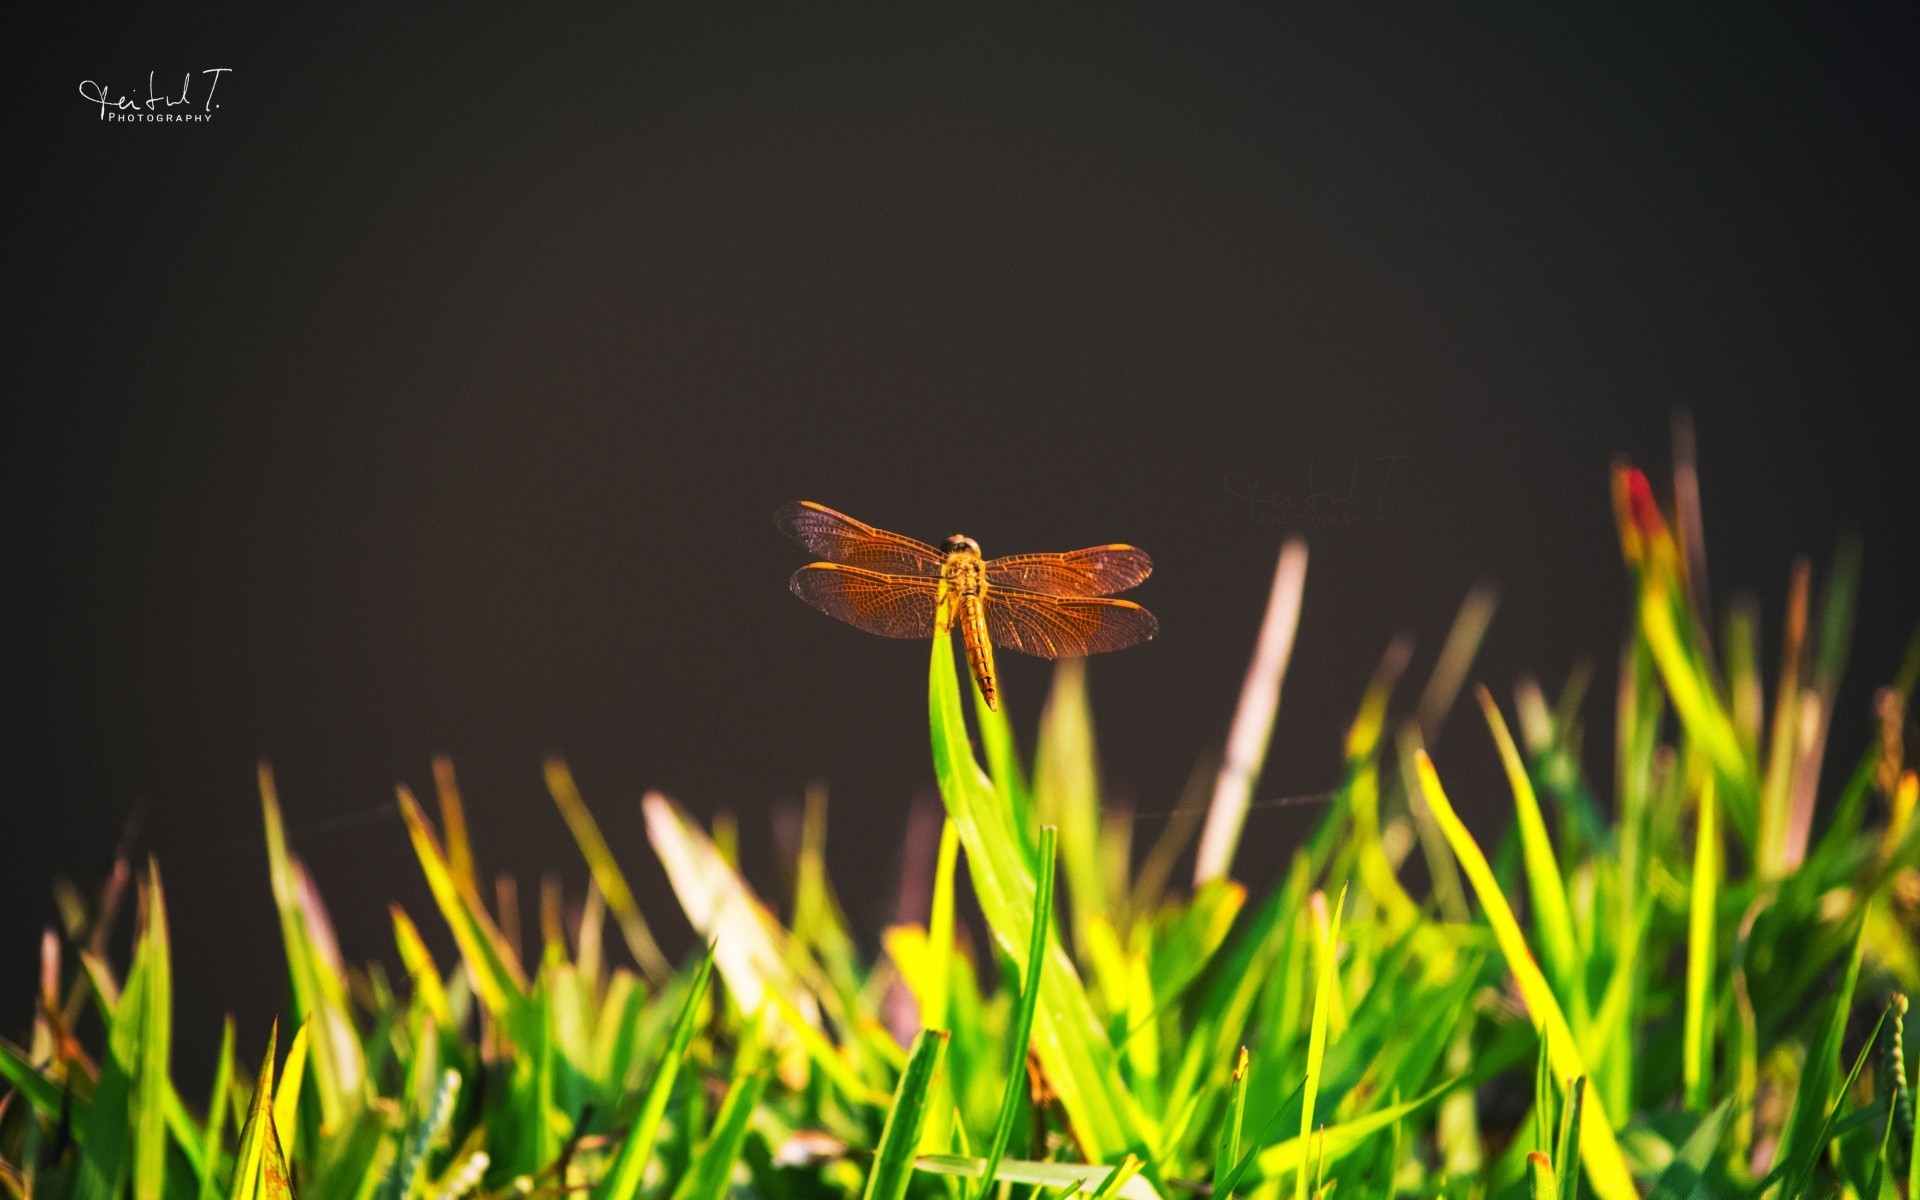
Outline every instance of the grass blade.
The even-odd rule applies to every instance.
[[[202,1142],[203,1154],[199,1200],[217,1200],[216,1180],[228,1108],[235,1053],[235,1025],[230,1015],[224,1022]]]
[[[634,959],[651,983],[657,986],[672,976],[672,970],[639,910],[633,894],[598,825],[584,801],[564,761],[549,758],[544,769],[548,789],[584,857],[608,909],[612,912]]]
[[[715,961],[711,947],[697,965],[680,1012],[636,1118],[595,1195],[595,1200],[632,1200],[636,1196],[673,1091],[673,1087],[695,1033]]]
[[[1254,654],[1244,680],[1200,840],[1194,875],[1195,887],[1228,875],[1266,752],[1278,708],[1282,683],[1289,663],[1298,626],[1308,555],[1305,541],[1290,537],[1282,546]]]
[[[740,1155],[749,1124],[754,1115],[771,1074],[771,1067],[766,1063],[768,1024],[766,1013],[750,1019],[747,1031],[736,1053],[732,1080],[708,1138],[696,1153],[691,1167],[672,1193],[672,1200],[720,1200],[726,1193],[733,1168]]]
[[[1048,940],[1053,926],[1053,903],[1057,830],[1051,826],[1042,826],[1040,831],[1036,897],[1032,917],[1029,946],[1009,1042],[1009,1057],[1007,1083],[989,1150],[979,1196],[983,1200],[991,1194],[996,1178],[996,1169],[1007,1148],[1020,1113],[1027,1082],[1026,1062],[1045,964]]]
[[[1709,775],[1704,779],[1698,805],[1696,843],[1690,893],[1688,955],[1683,1041],[1683,1078],[1688,1107],[1703,1113],[1711,1106],[1713,1074],[1714,1013],[1710,995],[1715,969],[1716,928],[1715,921],[1718,899],[1720,839],[1714,779]]]
[[[1483,853],[1452,808],[1430,760],[1422,750],[1415,761],[1422,790],[1434,816],[1479,899],[1530,1014],[1547,1041],[1554,1068],[1561,1077],[1587,1076],[1584,1060],[1552,992],[1526,944],[1525,939]],[[1637,1192],[1604,1107],[1596,1096],[1584,1106],[1579,1142],[1589,1178],[1601,1200],[1636,1200]]]
[[[1241,1047],[1232,1076],[1227,1118],[1223,1123],[1215,1159],[1213,1178],[1213,1196],[1220,1200],[1230,1200],[1231,1192],[1229,1177],[1242,1158],[1241,1139],[1245,1110],[1249,1064],[1249,1057],[1246,1047]]]
[[[166,1126],[171,1038],[171,956],[164,895],[157,866],[150,861],[145,896],[145,924],[138,953],[143,978],[139,1011],[118,1013],[116,1020],[134,1021],[138,1044],[133,1113],[134,1120],[132,1177],[134,1200],[160,1200],[165,1174]]]
[[[1337,977],[1338,942],[1346,895],[1344,884],[1328,924],[1318,967],[1314,1003],[1310,1026],[1305,1083],[1302,1100],[1300,1137],[1304,1143],[1313,1132],[1313,1119],[1324,1066],[1328,1028]],[[1308,1172],[1299,1169],[1295,1175],[1295,1199],[1304,1200],[1308,1193]],[[1321,896],[1320,911],[1324,912],[1324,900]]]
[[[882,1133],[864,1194],[865,1200],[903,1200],[911,1176],[933,1085],[950,1037],[944,1030],[922,1030],[915,1039],[906,1069],[902,1073]]]

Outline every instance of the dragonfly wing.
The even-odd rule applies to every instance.
[[[820,611],[870,633],[892,638],[927,638],[933,635],[939,581],[923,577],[888,574],[822,561],[802,568],[793,575],[789,585],[795,594]]]
[[[1059,596],[1105,596],[1133,588],[1148,578],[1153,566],[1146,552],[1130,545],[1114,544],[1061,553],[1040,553],[1009,556],[988,561],[984,566],[988,584]]]
[[[888,574],[938,577],[944,556],[932,546],[904,536],[875,528],[817,503],[802,500],[785,506],[775,512],[775,523],[783,532],[824,560]]]
[[[1149,611],[1129,601],[1095,597],[1062,597],[1005,588],[990,589],[985,600],[990,641],[996,646],[1048,659],[1082,656],[1125,648],[1151,639],[1157,633],[1157,621]]]

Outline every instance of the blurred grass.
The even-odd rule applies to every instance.
[[[1920,634],[1874,700],[1881,727],[1831,796],[1818,792],[1860,560],[1845,544],[1816,591],[1810,565],[1796,570],[1771,689],[1761,678],[1759,605],[1735,595],[1721,620],[1703,609],[1705,557],[1688,461],[1671,518],[1640,471],[1616,469],[1614,503],[1634,600],[1615,693],[1612,755],[1590,754],[1580,714],[1591,673],[1577,667],[1553,701],[1538,680],[1515,681],[1511,728],[1493,689],[1476,688],[1489,739],[1460,749],[1501,765],[1516,820],[1502,839],[1484,843],[1462,823],[1425,747],[1462,686],[1494,605],[1488,588],[1469,596],[1436,671],[1412,701],[1396,697],[1411,647],[1396,639],[1357,696],[1340,784],[1275,889],[1256,899],[1230,877],[1259,762],[1211,754],[1136,875],[1129,812],[1104,804],[1084,667],[1062,664],[1027,756],[1006,711],[965,705],[949,639],[933,641],[928,694],[932,763],[946,811],[923,916],[886,929],[876,958],[848,926],[824,865],[825,793],[810,791],[780,896],[768,903],[740,873],[732,822],[706,827],[657,793],[643,800],[650,848],[707,952],[676,965],[661,952],[628,878],[657,864],[607,841],[564,763],[546,764],[548,788],[586,863],[582,890],[544,882],[528,940],[511,880],[484,897],[451,764],[434,763],[439,825],[403,788],[398,804],[436,912],[391,911],[400,977],[342,955],[319,887],[290,845],[272,772],[260,770],[261,815],[294,1032],[285,1063],[242,1061],[229,1019],[204,1108],[174,1089],[172,944],[159,865],[119,863],[94,904],[64,882],[19,1041],[0,1040],[0,1189],[15,1199],[500,1200],[591,1192],[596,1200],[1026,1200],[1078,1192],[1136,1200],[1327,1197],[1916,1197],[1907,993],[1920,985],[1920,836],[1907,707],[1920,669]],[[1251,674],[1241,741],[1262,744],[1275,714],[1285,654]],[[1192,893],[1168,886],[1203,823],[1210,839]],[[135,936],[123,974],[107,955],[129,899]],[[1297,597],[1305,552],[1284,556],[1275,596]],[[444,924],[457,954],[438,962],[416,920]],[[1437,886],[1423,899],[1405,881],[1416,845]],[[966,871],[988,940],[969,935],[959,871]],[[609,918],[633,966],[611,952]]]

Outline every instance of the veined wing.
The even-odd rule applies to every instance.
[[[1082,656],[1125,648],[1151,639],[1157,631],[1157,621],[1149,611],[1130,601],[1095,597],[1061,597],[1007,588],[990,588],[985,599],[988,633],[993,645],[1049,659]]]
[[[1104,596],[1131,589],[1145,580],[1153,568],[1147,552],[1126,544],[1111,544],[1063,553],[1039,553],[1008,556],[985,562],[984,569],[989,586],[1014,588],[1058,596]]]
[[[938,580],[924,577],[889,574],[822,561],[802,568],[790,578],[791,591],[821,612],[871,633],[894,638],[929,638],[934,633]]]
[[[785,506],[775,512],[775,525],[821,559],[888,574],[938,577],[945,556],[932,546],[904,536],[873,527],[817,503],[802,500]]]

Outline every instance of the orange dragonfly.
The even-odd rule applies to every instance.
[[[971,671],[988,707],[997,709],[997,683],[992,652],[995,646],[1049,659],[1077,657],[1125,648],[1153,638],[1158,623],[1148,609],[1110,595],[1138,586],[1152,571],[1151,559],[1142,549],[1120,543],[1061,553],[1033,553],[983,560],[978,542],[958,534],[945,540],[942,549],[868,525],[815,502],[799,501],[775,512],[777,526],[822,560],[799,569],[789,583],[794,593],[821,612],[877,635],[899,638],[928,638],[960,626]]]

